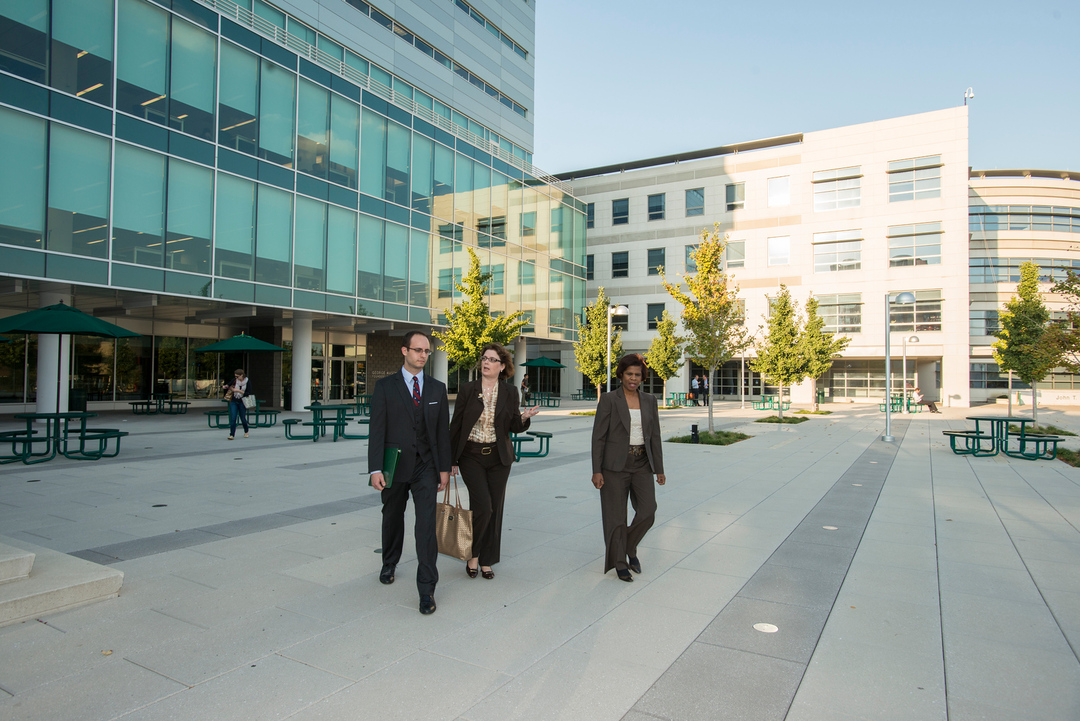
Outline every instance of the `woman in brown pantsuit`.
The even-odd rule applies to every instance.
[[[485,346],[481,354],[480,377],[476,380],[462,384],[459,389],[450,426],[452,467],[451,474],[456,476],[459,470],[469,491],[470,506],[473,516],[473,557],[467,562],[466,571],[469,578],[476,578],[479,569],[485,579],[495,578],[491,566],[500,560],[502,518],[506,484],[514,456],[510,435],[529,429],[531,417],[538,413],[539,406],[520,410],[517,388],[504,380],[513,376],[513,364],[509,354],[503,346],[492,343]]]
[[[603,527],[606,547],[605,572],[615,567],[619,579],[628,582],[634,581],[630,571],[641,574],[641,566],[637,556],[637,545],[654,523],[656,507],[653,474],[658,485],[665,485],[657,401],[653,395],[638,391],[647,374],[647,369],[641,354],[630,354],[620,359],[615,375],[622,381],[622,388],[601,396],[594,421],[592,440],[592,483],[600,492]],[[627,527],[627,497],[635,510],[634,521]]]

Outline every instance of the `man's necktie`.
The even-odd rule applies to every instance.
[[[412,393],[413,397],[414,405],[419,406],[421,401],[421,397],[419,384],[416,375],[413,378],[413,384]]]

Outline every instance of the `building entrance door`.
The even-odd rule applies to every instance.
[[[357,375],[357,362],[350,358],[335,358],[330,360],[330,377],[329,400],[350,400],[354,399],[357,391],[356,387]]]

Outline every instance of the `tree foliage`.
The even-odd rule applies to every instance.
[[[1053,293],[1063,295],[1066,303],[1066,319],[1062,322],[1053,322],[1049,327],[1051,344],[1061,353],[1060,364],[1072,373],[1080,375],[1080,275],[1069,269],[1066,279],[1055,284],[1051,289]]]
[[[676,322],[669,312],[665,309],[657,325],[657,334],[652,340],[649,351],[644,355],[649,369],[664,381],[666,391],[666,381],[676,375],[683,366],[683,349],[684,339],[676,334]]]
[[[766,379],[779,386],[780,416],[782,418],[783,389],[801,382],[807,375],[807,364],[803,348],[800,343],[800,321],[796,304],[786,286],[781,283],[779,295],[771,300],[771,313],[766,319],[767,331],[756,343],[757,357],[750,361],[751,367]]]
[[[847,347],[851,339],[847,337],[838,337],[823,332],[825,321],[817,314],[818,302],[812,295],[806,302],[806,319],[804,328],[799,338],[799,346],[805,362],[806,377],[813,379],[814,410],[818,410],[816,387],[816,381],[830,369],[834,359]]]
[[[709,371],[709,388],[716,388],[715,369],[750,346],[752,338],[744,325],[744,309],[738,298],[739,286],[731,282],[721,266],[726,239],[721,236],[717,223],[712,231],[703,228],[698,248],[690,254],[696,265],[696,272],[682,276],[681,281],[674,283],[669,282],[661,267],[660,274],[663,286],[672,297],[682,305],[682,324],[687,334],[685,352],[692,360]],[[709,432],[713,431],[713,404],[708,404]]]
[[[610,303],[603,287],[600,287],[596,301],[592,304],[585,307],[585,323],[577,318],[578,339],[574,344],[576,367],[597,389],[597,398],[599,399],[600,389],[611,375],[622,353],[621,332],[613,328],[611,342],[611,365],[608,364],[607,338],[608,318]]]
[[[1002,370],[1012,371],[1024,382],[1031,386],[1033,418],[1037,420],[1037,399],[1036,384],[1044,378],[1048,372],[1060,363],[1061,350],[1053,344],[1049,328],[1050,314],[1040,295],[1038,285],[1039,265],[1029,261],[1021,265],[1019,282],[1016,295],[1006,302],[999,314],[1001,329],[993,335],[998,339],[993,343],[993,357]]]
[[[482,348],[491,342],[507,345],[514,341],[527,322],[520,310],[507,315],[495,316],[491,314],[487,300],[487,286],[492,277],[490,273],[482,272],[478,256],[471,247],[465,246],[470,258],[469,269],[456,288],[462,295],[462,300],[446,310],[447,331],[434,331],[433,335],[440,341],[452,365],[450,372],[465,368],[471,375],[479,362]]]

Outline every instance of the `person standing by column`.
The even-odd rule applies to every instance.
[[[699,401],[700,389],[700,375],[695,374],[691,381],[691,391],[692,405],[697,406]]]
[[[370,436],[368,442],[368,466],[372,487],[382,492],[383,513],[382,532],[382,568],[379,579],[382,584],[392,584],[395,579],[395,570],[402,553],[404,534],[404,516],[410,492],[414,501],[415,521],[414,532],[418,565],[416,581],[420,598],[419,611],[426,615],[436,611],[434,593],[438,578],[436,563],[438,548],[435,530],[437,493],[446,487],[450,469],[449,406],[445,384],[424,374],[423,369],[431,352],[431,341],[422,331],[409,331],[403,338],[401,348],[404,362],[400,371],[376,381],[371,402]],[[384,476],[382,464],[387,447],[399,449],[400,455],[389,487]]]
[[[654,396],[639,390],[648,373],[645,362],[640,354],[629,354],[619,361],[616,373],[621,382],[621,388],[602,396],[598,404],[592,435],[592,483],[600,492],[602,519],[606,550],[604,573],[615,567],[619,580],[633,582],[631,571],[639,574],[643,571],[637,555],[637,546],[655,521],[656,501],[653,474],[658,485],[665,485],[657,401]],[[627,497],[635,510],[634,521],[627,527]]]

